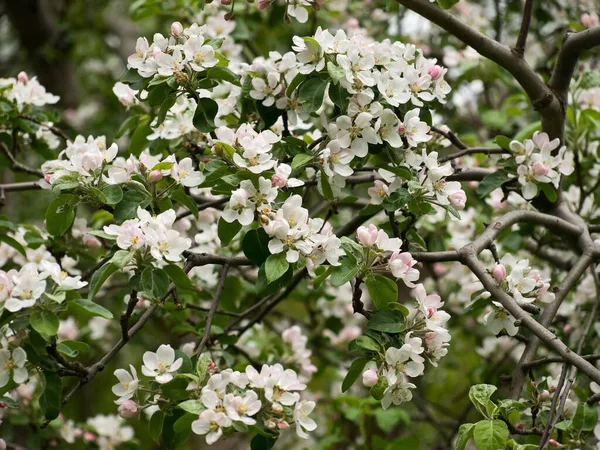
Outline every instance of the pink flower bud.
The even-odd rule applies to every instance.
[[[359,243],[365,247],[370,247],[374,245],[377,240],[378,235],[378,231],[375,225],[371,224],[367,227],[362,226],[357,229],[357,236]]]
[[[288,424],[285,420],[281,420],[277,425],[280,430],[287,429],[290,427],[289,422]]]
[[[550,439],[548,442],[549,446],[560,448],[563,448],[564,446],[554,439]]]
[[[365,387],[371,387],[377,384],[379,378],[375,370],[373,369],[368,369],[362,373],[362,382]]]
[[[87,431],[83,434],[83,438],[85,441],[92,442],[96,439],[96,435],[91,432]]]
[[[138,410],[137,404],[134,401],[130,400],[125,400],[118,408],[118,412],[121,417],[126,419],[131,418],[135,416]]]
[[[160,181],[163,177],[163,175],[161,171],[159,170],[154,170],[150,172],[149,176],[149,180],[152,182],[156,182]]]
[[[544,390],[538,395],[539,400],[544,401],[549,399],[550,398],[550,394],[548,390]]]
[[[405,125],[402,123],[401,122],[398,128],[398,133],[400,134],[404,134],[405,132]]]
[[[273,0],[257,0],[257,2],[256,4],[258,9],[262,11],[268,9],[271,4],[271,1]]]
[[[221,0],[221,4],[226,6],[231,4],[232,0]]]
[[[181,23],[177,21],[176,21],[171,24],[171,33],[173,36],[178,37],[183,33],[183,27]]]
[[[54,175],[50,173],[46,173],[44,176],[44,181],[49,184],[51,184],[52,175]]]
[[[350,29],[355,29],[359,28],[359,21],[355,18],[350,18],[347,22],[347,28]]]
[[[7,445],[5,441],[5,440],[0,438],[0,450],[5,450],[7,449]]]
[[[580,18],[581,23],[584,27],[589,28],[594,26],[598,24],[599,20],[599,18],[596,12],[589,13],[591,14],[586,13],[582,14]]]
[[[213,372],[215,370],[216,366],[216,364],[215,363],[211,361],[208,365],[207,368],[209,372]]]
[[[563,328],[563,332],[566,334],[570,334],[573,330],[573,326],[570,324],[566,324]]]
[[[449,196],[449,199],[452,204],[456,209],[460,211],[464,209],[466,202],[467,198],[465,193],[463,190],[459,190]]]
[[[494,267],[492,271],[492,275],[497,282],[501,282],[505,279],[507,274],[504,265],[497,263]]]
[[[540,161],[538,161],[533,164],[533,171],[536,177],[537,176],[544,176],[549,172],[550,168],[549,166]]]
[[[442,72],[442,68],[438,65],[434,65],[429,69],[428,74],[431,76],[432,80],[435,80],[439,78]]]
[[[91,249],[96,249],[102,247],[102,244],[99,239],[94,236],[85,234],[82,239],[84,245]]]
[[[433,270],[435,274],[439,276],[443,275],[446,271],[446,266],[445,266],[441,263],[434,263],[433,266]]]
[[[22,83],[27,84],[29,80],[29,78],[26,72],[22,71],[17,75],[17,80]]]
[[[274,174],[271,179],[272,183],[273,186],[276,187],[282,188],[285,186],[286,182],[287,181],[280,176],[276,174]]]

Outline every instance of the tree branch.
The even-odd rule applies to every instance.
[[[229,270],[229,264],[227,261],[223,266],[215,294],[213,298],[211,306],[206,318],[205,326],[203,336],[201,340],[197,346],[195,350],[195,354],[200,354],[203,352],[210,337],[210,333],[213,319],[219,306],[220,298],[224,289],[226,277]]]
[[[24,164],[19,162],[16,158],[4,143],[0,142],[0,151],[8,158],[12,165],[12,170],[29,174],[38,176],[40,178],[44,176],[42,171],[39,169],[35,169],[28,166]]]
[[[528,35],[533,12],[534,0],[526,0],[524,8],[523,16],[516,44],[514,48],[512,49],[514,54],[518,56],[519,58],[523,58],[527,39]]]

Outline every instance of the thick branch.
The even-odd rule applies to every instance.
[[[32,168],[24,164],[20,163],[4,143],[0,142],[0,151],[8,158],[12,165],[12,169],[15,171],[26,173],[40,177],[43,177],[43,173],[41,170]]]
[[[560,99],[564,106],[567,102],[569,85],[579,58],[582,52],[600,45],[600,27],[595,27],[580,32],[574,33],[568,32],[563,39],[563,44],[559,52],[556,62],[549,84],[550,87]]]

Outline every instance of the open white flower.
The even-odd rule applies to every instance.
[[[22,348],[18,347],[11,351],[7,349],[0,349],[0,388],[6,385],[12,376],[13,381],[18,384],[24,383],[28,379],[28,374],[27,370],[24,366],[27,359],[26,353]]]
[[[119,383],[112,387],[112,392],[119,397],[115,402],[116,404],[120,404],[127,400],[132,398],[138,387],[139,383],[137,372],[133,365],[130,365],[130,372],[124,369],[120,369],[115,370],[114,375],[119,379]]]
[[[242,422],[247,425],[254,425],[257,421],[250,417],[254,415],[260,410],[262,404],[257,395],[254,391],[251,390],[246,392],[244,396],[239,396],[232,394],[226,394],[223,401],[223,405],[228,416],[233,420]]]
[[[148,351],[144,353],[143,358],[144,365],[142,367],[142,373],[146,376],[155,378],[158,383],[163,384],[167,383],[173,379],[173,375],[181,366],[183,362],[182,358],[175,359],[175,352],[171,346],[162,344],[164,345],[160,345],[156,353]]]
[[[173,179],[182,185],[188,187],[195,187],[199,185],[204,181],[205,177],[201,172],[195,170],[191,157],[183,158],[179,163],[175,163],[171,168],[170,174]]]
[[[231,427],[232,421],[225,413],[212,410],[205,410],[200,414],[198,419],[193,422],[191,426],[194,433],[200,435],[206,435],[206,440],[207,444],[211,445],[217,441],[223,434],[223,428]]]
[[[315,406],[315,401],[303,401],[296,403],[294,411],[294,421],[296,424],[296,432],[299,437],[307,440],[310,436],[303,430],[311,431],[315,430],[317,426],[316,422],[312,418],[308,417],[310,413],[314,410]]]

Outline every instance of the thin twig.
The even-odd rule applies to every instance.
[[[229,263],[226,262],[223,266],[218,284],[216,290],[210,309],[206,317],[205,327],[202,339],[197,346],[195,350],[195,354],[200,354],[203,352],[210,337],[211,328],[213,319],[219,306],[220,298],[224,289],[226,277],[229,270]]]

